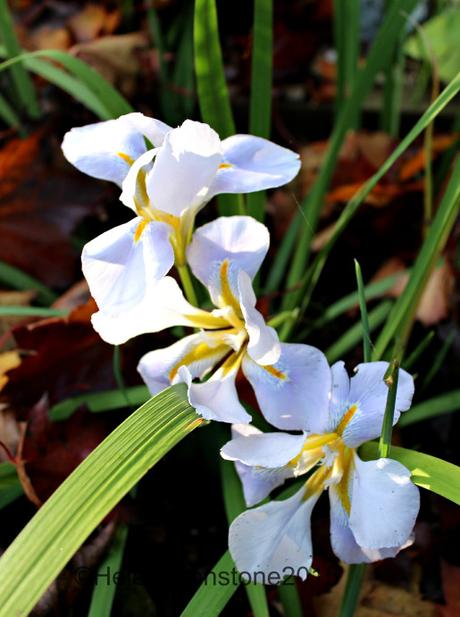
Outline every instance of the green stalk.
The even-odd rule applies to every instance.
[[[358,604],[360,592],[366,569],[366,564],[351,564],[348,569],[347,579],[344,593],[341,600],[341,604],[339,612],[339,617],[354,617],[355,615]]]
[[[15,89],[21,105],[27,112],[30,117],[34,119],[39,117],[40,111],[33,82],[25,69],[20,63],[11,67],[11,74]],[[6,50],[8,57],[12,58],[21,54],[21,49],[15,31],[14,23],[10,13],[7,0],[0,0],[0,35]]]
[[[194,25],[194,48],[195,68],[198,98],[201,115],[204,121],[212,126],[219,134],[222,139],[235,133],[235,126],[225,76],[219,37],[217,13],[215,0],[196,0],[195,4]],[[220,215],[245,214],[244,202],[242,196],[229,194],[218,197]]]
[[[399,371],[400,358],[394,358],[389,367],[384,379],[388,387],[388,393],[382,428],[381,436],[379,442],[379,456],[382,458],[388,458],[390,451],[394,417]]]
[[[354,87],[357,72],[360,47],[360,34],[359,30],[360,14],[360,5],[358,1],[340,0],[334,0],[334,29],[335,43],[337,54],[337,90],[335,108],[336,112],[336,116],[339,115],[344,104]],[[352,124],[356,129],[357,121],[357,117]]]
[[[361,269],[359,262],[355,258],[355,271],[356,275],[359,299],[359,302],[363,333],[363,356],[364,362],[370,362],[371,358],[371,341],[370,336],[369,321],[366,303],[365,290]]]
[[[176,266],[184,289],[187,300],[194,306],[198,306],[198,303],[193,281],[190,275],[190,271],[187,264],[180,266]]]
[[[249,119],[249,133],[265,138],[270,138],[271,118],[272,77],[273,33],[273,0],[254,0],[254,20],[252,54],[251,89]],[[260,221],[264,221],[266,192],[262,192],[252,193],[247,196],[247,205],[250,215]]]

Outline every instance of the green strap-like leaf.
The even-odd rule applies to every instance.
[[[37,118],[40,112],[34,86],[30,77],[24,68],[21,64],[15,64],[11,66],[11,74],[20,103],[32,118]],[[21,50],[16,36],[14,24],[8,6],[7,0],[0,0],[0,36],[6,51],[7,56],[12,58],[20,54]]]
[[[215,0],[196,0],[194,18],[194,54],[197,91],[201,115],[204,121],[214,128],[219,134],[222,139],[235,133],[235,127],[225,76],[219,37],[217,13]],[[229,194],[219,196],[219,211],[221,215],[244,214],[244,204],[242,196]]]
[[[390,453],[390,458],[398,461],[404,465],[412,473],[412,481],[419,486],[436,493],[460,505],[460,467],[435,457],[416,451],[399,447],[392,446]],[[379,458],[379,445],[375,442],[369,442],[360,447],[360,454],[364,460],[373,460]]]
[[[99,580],[97,577],[91,599],[90,610],[89,608],[88,617],[110,617],[112,606],[117,588],[114,580],[112,584]],[[121,525],[117,530],[108,552],[105,558],[98,568],[102,575],[107,572],[111,578],[115,576],[120,570],[123,558],[124,551],[128,534],[128,525]]]
[[[151,399],[131,415],[104,440],[63,483],[26,526],[0,559],[0,617],[28,614],[44,592],[79,547],[100,522],[140,479],[152,467],[176,444],[202,422],[188,403],[185,384],[180,384],[167,389]]]
[[[249,133],[265,138],[270,138],[271,118],[272,84],[273,26],[273,0],[254,0],[254,16],[251,75],[251,87],[249,125]],[[248,194],[247,199],[247,205],[249,214],[260,221],[264,221],[266,195],[264,191]]]
[[[447,413],[460,410],[460,389],[458,389],[436,397],[413,406],[410,410],[402,415],[397,425],[403,427]]]
[[[65,52],[57,50],[37,50],[39,51],[24,53],[0,64],[0,70],[4,70],[10,67],[23,63],[31,70],[39,74],[71,94],[103,119],[114,118],[132,111],[132,107],[121,94],[106,81],[97,71],[81,60]],[[65,72],[48,61],[58,61],[69,73]],[[77,90],[80,83],[81,91]]]
[[[2,462],[0,465],[0,509],[6,506],[20,496],[23,492],[22,487],[17,475],[16,468],[11,462]]]
[[[0,261],[0,282],[16,289],[25,290],[37,290],[37,300],[44,304],[51,304],[57,299],[57,295],[47,287],[39,281],[15,267]]]
[[[179,617],[217,617],[221,612],[235,592],[239,585],[239,578],[232,576],[235,566],[229,552],[227,550],[221,558],[213,568]]]
[[[125,408],[128,402],[131,407],[135,407],[144,403],[149,397],[149,392],[147,386],[133,386],[122,391],[117,389],[85,394],[62,401],[53,406],[49,411],[50,418],[54,421],[64,420],[70,417],[80,406],[84,405],[88,407],[89,411],[96,413]]]
[[[194,28],[195,66],[199,104],[202,117],[208,123],[217,131],[222,139],[231,135],[235,132],[235,127],[225,77],[221,50],[220,46],[216,5],[215,0],[196,0],[195,5]]]

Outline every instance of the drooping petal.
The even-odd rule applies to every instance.
[[[319,494],[305,499],[305,490],[303,486],[298,492],[288,499],[281,501],[274,501],[245,512],[236,518],[230,526],[229,535],[229,549],[239,571],[243,576],[255,582],[278,583],[287,576],[296,575],[305,580],[312,562],[312,548],[310,522],[311,514]],[[278,573],[279,580],[267,578],[270,573]],[[261,578],[265,574],[265,581]]]
[[[293,477],[294,473],[292,467],[285,465],[279,468],[266,468],[247,465],[235,459],[235,467],[241,481],[246,505],[250,507],[257,504],[269,495],[271,491],[284,483],[286,479]],[[234,440],[247,436],[253,436],[262,434],[260,430],[253,426],[248,424],[237,424],[232,426],[232,435]],[[223,458],[227,458],[223,453]]]
[[[256,302],[256,297],[253,290],[251,280],[248,274],[241,270],[238,274],[238,281],[239,301],[249,339],[247,350],[250,357],[259,364],[264,365],[268,365],[275,364],[280,357],[281,349],[277,333],[274,329],[266,325],[263,317],[259,311],[255,308]]]
[[[90,290],[100,309],[109,315],[116,315],[133,307],[149,294],[149,289],[169,271],[174,263],[174,253],[169,240],[170,229],[167,224],[156,222],[146,223],[139,216],[134,219],[107,231],[86,244],[82,253],[82,268],[89,285]]]
[[[297,174],[300,168],[300,160],[298,154],[290,150],[277,145],[265,139],[248,135],[234,135],[222,141],[224,163],[219,170],[211,190],[212,195],[223,193],[245,193],[263,190],[280,186],[290,182]]]
[[[195,276],[207,287],[211,285],[217,287],[221,286],[219,278],[220,266],[224,260],[229,260],[239,269],[243,270],[253,279],[259,268],[269,248],[269,234],[266,226],[247,216],[233,216],[229,217],[221,217],[197,229],[187,250],[188,261]]]
[[[166,136],[164,142],[157,155],[152,169],[147,175],[147,191],[154,208],[178,217],[186,210],[199,207],[209,199],[209,188],[222,161],[222,152],[221,143],[217,133],[206,124],[194,121],[186,120],[181,126],[169,132]]]
[[[350,380],[349,405],[357,405],[355,410],[343,431],[343,438],[348,447],[356,447],[369,440],[378,437],[381,432],[388,391],[388,387],[384,381],[384,375],[388,368],[388,362],[371,362],[358,365],[357,372]],[[400,413],[409,409],[414,391],[414,384],[412,376],[403,369],[399,369],[398,383],[394,417],[394,425],[399,420]]]
[[[196,333],[188,336],[165,348],[149,352],[142,357],[138,365],[138,370],[153,396],[172,383],[186,380],[182,378],[179,372],[181,367],[187,367],[191,379],[204,377],[208,371],[228,353],[228,348],[221,345],[216,345],[215,341],[204,333]]]
[[[265,433],[258,431],[251,434],[243,435],[234,438],[225,444],[221,450],[222,457],[227,460],[238,461],[250,466],[255,466],[269,468],[277,468],[286,465],[300,453],[305,441],[305,434],[295,435],[281,432]]]
[[[116,316],[110,315],[102,311],[95,313],[91,319],[94,328],[106,342],[113,344],[121,344],[134,337],[144,333],[155,332],[177,325],[183,325],[213,329],[222,328],[228,325],[225,319],[218,316],[218,311],[208,312],[196,308],[186,301],[176,281],[171,276],[166,276],[149,288],[143,300],[129,310],[124,311]]]
[[[369,563],[395,556],[399,551],[412,543],[412,536],[404,546],[400,546],[388,548],[368,548],[359,546],[349,526],[349,521],[348,516],[343,508],[335,487],[331,486],[329,489],[329,493],[331,509],[331,519],[330,523],[331,535],[331,543],[334,553],[344,562],[350,564]]]
[[[412,483],[409,470],[397,461],[383,458],[378,460],[368,461],[362,461],[356,454],[352,473],[351,488],[351,509],[349,519],[350,528],[358,545],[370,549],[379,549],[399,547],[404,546],[411,537],[420,505],[419,489]]]
[[[208,380],[202,383],[192,383],[193,377],[188,367],[184,366],[179,369],[179,375],[182,381],[186,382],[188,387],[188,398],[191,406],[205,419],[229,423],[247,423],[251,421],[251,417],[240,403],[237,392],[235,382],[236,372],[231,372],[226,374],[220,369],[213,374]]]
[[[261,366],[246,356],[243,361],[243,372],[253,388],[263,415],[272,425],[284,430],[305,430],[320,434],[328,423],[329,397],[331,386],[331,372],[324,354],[316,348],[302,344],[281,343],[281,354],[279,360],[271,366]]]
[[[159,145],[170,128],[162,122],[146,117],[139,113],[133,113],[122,116],[117,119],[105,121],[71,129],[64,137],[62,145],[63,152],[68,161],[81,171],[93,177],[114,182],[121,186],[132,163],[142,154],[146,151],[144,135],[148,137],[155,145]]]

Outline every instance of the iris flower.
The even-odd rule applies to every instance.
[[[305,345],[280,343],[276,331],[266,324],[261,314],[255,307],[256,298],[251,284],[268,250],[269,236],[267,228],[250,217],[234,216],[220,218],[197,229],[187,252],[188,260],[194,275],[206,286],[215,309],[209,312],[195,308],[185,300],[176,282],[168,276],[160,282],[162,290],[156,307],[138,320],[144,319],[144,331],[155,331],[173,325],[186,325],[201,329],[166,348],[149,352],[140,360],[139,371],[153,394],[178,381],[187,382],[189,402],[204,418],[230,422],[250,422],[250,417],[239,402],[235,384],[235,380],[240,368],[252,386],[262,411],[271,422],[280,417],[279,424],[288,428],[293,421],[292,408],[304,413],[303,429],[310,429],[306,412],[308,408],[321,408],[327,404],[328,391],[323,388],[325,382],[330,382],[330,369],[324,356],[318,349]]]
[[[131,113],[116,119],[72,129],[65,135],[62,146],[65,157],[80,170],[94,177],[114,182],[122,188],[121,201],[136,215],[130,221],[107,231],[85,245],[82,256],[82,269],[100,311],[107,317],[115,318],[128,311],[133,311],[147,299],[151,300],[155,284],[167,274],[174,264],[180,268],[185,265],[185,251],[191,237],[196,213],[214,196],[221,193],[246,193],[280,186],[290,181],[298,172],[300,165],[298,154],[264,139],[248,135],[235,135],[221,141],[217,133],[206,124],[187,120],[180,127],[174,129],[161,122],[138,113]]]
[[[282,433],[262,433],[251,426],[235,426],[234,438],[222,448],[222,457],[236,462],[248,506],[256,504],[287,479],[313,471],[297,493],[285,500],[274,501],[246,511],[234,520],[229,531],[230,551],[238,569],[251,579],[257,579],[257,573],[269,574],[276,571],[281,578],[295,573],[305,579],[311,566],[313,553],[310,526],[311,513],[322,492],[328,489],[330,504],[330,531],[332,547],[338,557],[346,563],[370,562],[396,555],[400,549],[410,544],[419,507],[419,490],[411,481],[410,472],[399,462],[386,458],[362,461],[356,450],[363,443],[380,435],[388,390],[383,378],[389,365],[385,361],[360,364],[355,375],[350,380],[342,361],[332,366],[333,385],[330,391],[330,404],[323,408],[310,408],[316,426],[314,432],[298,434]],[[410,405],[414,390],[413,378],[400,368],[395,408],[394,423]],[[298,429],[302,429],[304,423],[299,415]]]

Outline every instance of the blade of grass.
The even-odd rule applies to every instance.
[[[21,135],[24,136],[25,132],[21,125],[21,121],[19,117],[8,102],[4,97],[0,95],[0,116],[7,125],[13,128],[16,128]]]
[[[352,349],[363,339],[364,333],[362,321],[358,321],[348,330],[332,345],[324,352],[330,364],[343,357],[346,353]],[[368,320],[368,329],[369,333],[373,331],[384,322],[390,312],[392,304],[391,300],[385,300],[376,307],[369,313]]]
[[[15,289],[24,290],[37,290],[37,301],[43,304],[52,304],[57,299],[57,295],[47,287],[32,277],[18,269],[5,263],[0,261],[0,282]]]
[[[117,584],[104,584],[96,581],[92,595],[88,617],[110,617],[113,603],[117,588]],[[100,572],[107,572],[116,573],[120,571],[128,533],[128,525],[120,525],[116,532],[115,536],[109,549],[108,553],[98,568]]]
[[[101,102],[98,96],[93,93],[82,81],[74,77],[65,71],[50,63],[36,58],[24,59],[24,65],[32,72],[42,77],[52,84],[56,86],[73,97],[102,120],[112,119],[113,115]]]
[[[0,578],[2,582],[0,593],[0,617],[28,614],[47,588],[78,548],[106,515],[129,491],[149,469],[190,432],[203,422],[188,404],[185,385],[180,384],[167,389],[151,399],[120,424],[77,468],[51,496],[14,541],[0,559]]]
[[[4,61],[0,66],[0,70],[4,70],[14,65],[21,63],[29,64],[31,70],[45,72],[45,77],[51,80],[55,79],[58,86],[62,88],[65,81],[61,71],[52,70],[57,68],[49,61],[50,68],[46,69],[43,62],[37,65],[36,58],[58,62],[69,72],[70,76],[77,80],[92,93],[91,104],[93,105],[96,96],[101,109],[105,109],[110,116],[114,118],[133,111],[131,106],[122,95],[97,72],[84,62],[68,53],[57,50],[40,50],[33,52],[23,53],[17,57]],[[73,93],[75,87],[75,80],[67,80],[66,90]]]
[[[334,0],[334,32],[337,55],[337,88],[335,110],[338,115],[355,84],[358,64],[360,45],[360,6],[359,2],[349,2],[349,0]],[[356,128],[356,118],[352,125]]]
[[[17,475],[16,468],[13,464],[7,461],[0,463],[0,509],[4,508],[16,499],[23,494],[22,486]]]
[[[249,133],[265,138],[270,138],[271,120],[272,76],[273,37],[273,0],[254,0],[254,18],[252,52],[251,85],[249,120]],[[264,221],[266,193],[262,192],[252,193],[247,196],[247,205],[250,215],[260,221]]]
[[[418,404],[414,406],[407,412],[401,415],[398,426],[403,427],[409,426],[418,422],[433,418],[448,413],[455,412],[460,410],[460,389],[451,391]]]
[[[125,408],[128,402],[130,407],[136,407],[146,402],[149,397],[149,392],[147,386],[136,386],[125,388],[123,392],[118,389],[86,394],[64,400],[51,407],[49,411],[49,416],[51,420],[56,421],[64,420],[70,417],[80,406],[85,405],[91,412],[96,413],[110,411]]]
[[[219,38],[217,12],[215,0],[196,0],[194,18],[194,56],[198,98],[201,115],[204,121],[212,126],[219,134],[222,139],[235,133],[235,128],[228,91],[225,78],[222,55]],[[219,197],[219,211],[221,215],[244,214],[245,210],[242,196],[228,194]]]
[[[448,335],[443,343],[442,347],[433,359],[431,366],[424,379],[420,389],[422,391],[426,389],[430,384],[440,369],[443,364],[448,353],[455,339],[456,330],[452,330]]]
[[[427,334],[421,342],[408,357],[404,360],[403,365],[404,369],[408,370],[412,367],[427,348],[431,342],[435,334],[434,329]]]
[[[430,274],[440,254],[444,247],[458,214],[460,203],[460,158],[458,158],[454,168],[443,198],[434,218],[428,236],[423,244],[410,275],[408,283],[400,297],[396,301],[385,325],[375,345],[374,357],[381,357],[390,342],[397,333],[406,337],[413,321],[419,300],[428,280]]]
[[[218,132],[222,139],[235,133],[235,127],[227,87],[225,78],[223,62],[219,38],[217,12],[215,0],[196,0],[195,4],[194,27],[195,66],[199,104],[202,117],[207,122]]]
[[[298,318],[299,320],[305,311],[328,256],[333,247],[356,213],[359,207],[377,184],[399,157],[457,94],[460,90],[460,72],[444,90],[436,100],[425,112],[406,136],[381,167],[378,172],[370,178],[347,204],[336,223],[333,233],[327,243],[318,254],[309,270],[306,274],[299,288],[303,298]],[[294,325],[293,321],[289,326],[288,336]]]
[[[371,356],[371,345],[369,321],[366,303],[364,283],[363,281],[361,268],[359,263],[355,258],[355,270],[357,282],[361,320],[363,335],[363,356],[364,362],[370,362]]]
[[[64,317],[69,314],[69,310],[63,309],[57,309],[41,307],[25,306],[0,306],[0,316],[46,317]]]
[[[352,292],[325,308],[321,315],[299,338],[303,338],[311,332],[320,328],[329,322],[335,319],[344,313],[359,306],[359,292]],[[381,297],[394,286],[398,279],[408,271],[402,271],[383,278],[373,283],[367,284],[364,288],[364,297],[366,301]]]
[[[24,67],[20,64],[11,65],[10,72],[21,105],[27,112],[31,118],[38,118],[40,114],[38,103],[34,86],[30,77]],[[12,58],[19,55],[21,51],[16,35],[14,24],[8,6],[7,0],[0,0],[0,36],[6,51],[8,57]]]
[[[230,554],[227,550],[210,572],[204,581],[180,615],[180,617],[199,617],[203,615],[207,617],[217,617],[222,611],[236,591],[239,586],[239,580],[229,576],[229,574],[235,572],[235,566]]]
[[[294,287],[302,278],[309,255],[311,242],[317,226],[325,194],[327,190],[335,168],[338,155],[346,134],[349,129],[353,124],[360,106],[372,87],[376,74],[387,65],[406,21],[403,11],[410,13],[417,3],[417,0],[402,0],[388,11],[367,58],[365,66],[358,73],[353,90],[345,103],[334,127],[326,154],[315,182],[302,206],[303,211],[309,224],[302,227],[300,239],[295,249],[294,256],[287,279],[287,288]],[[286,296],[282,308],[287,309],[294,308],[298,303],[302,295],[302,289]]]

